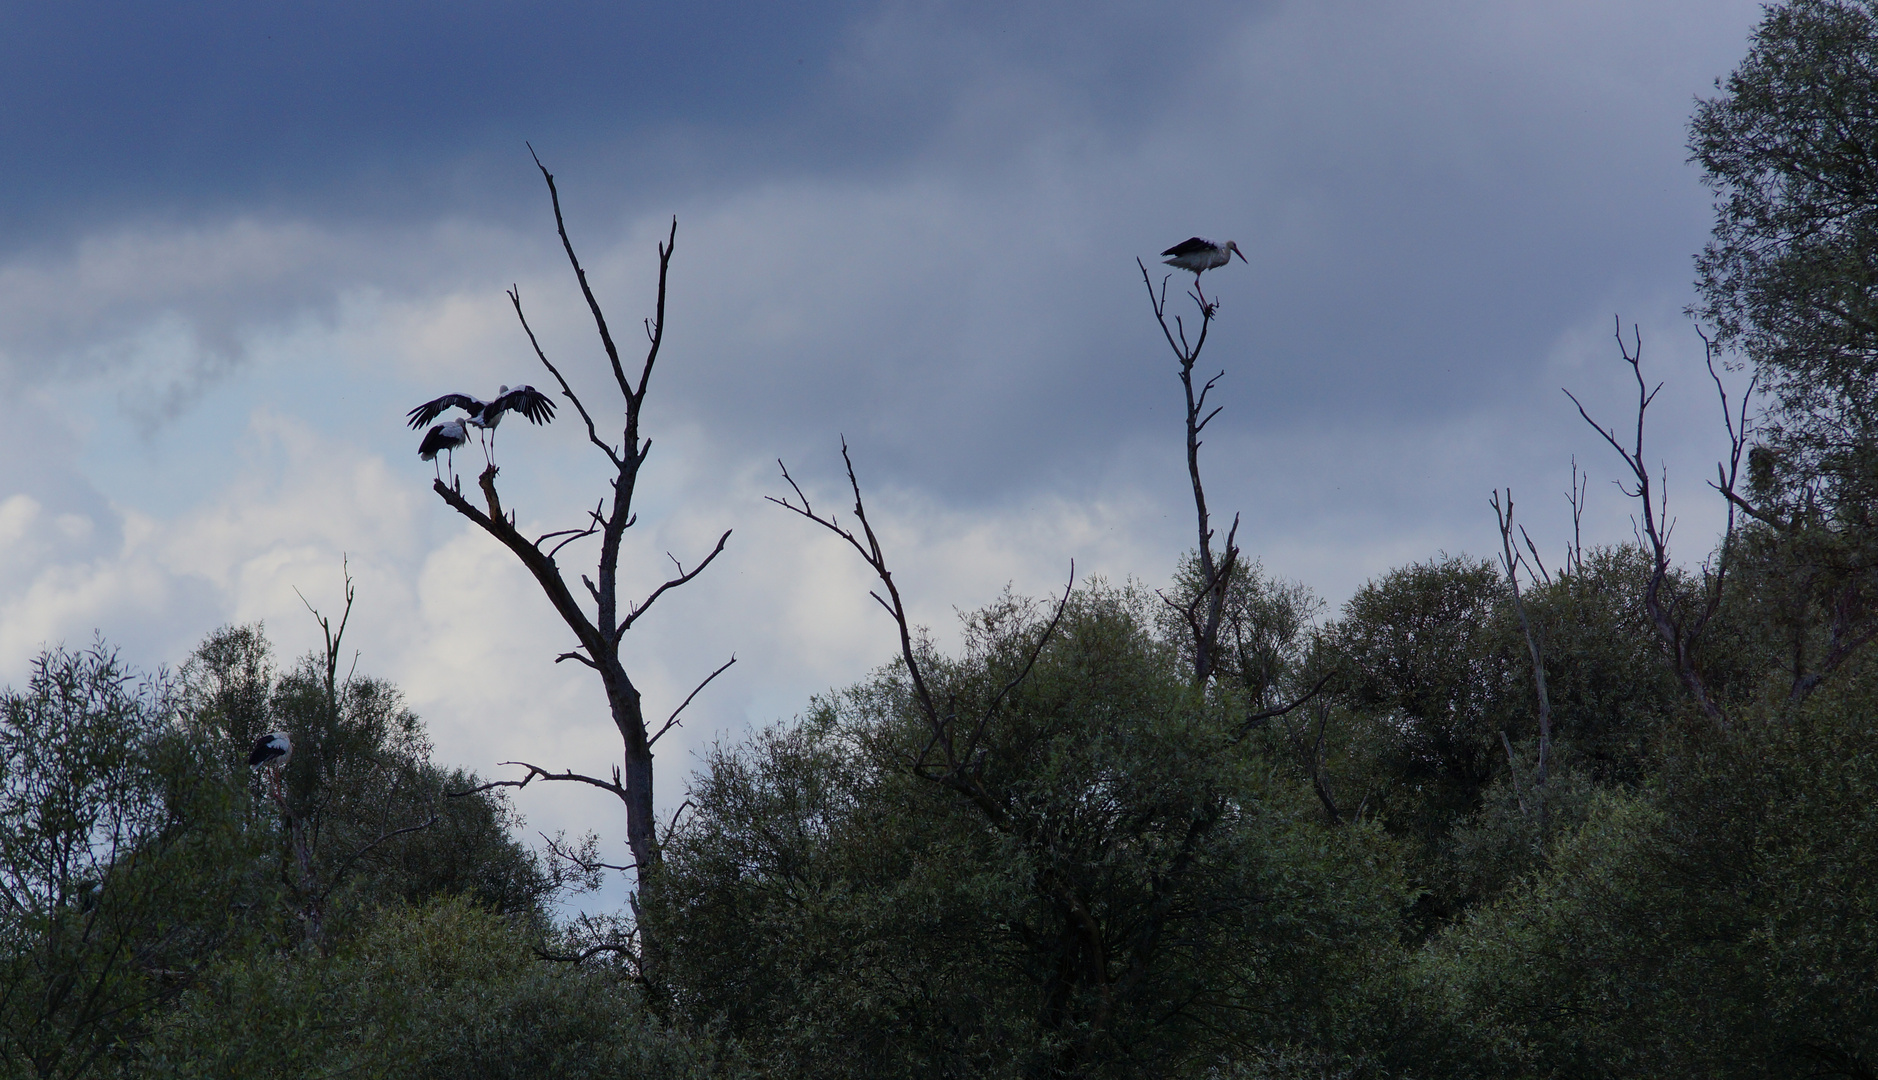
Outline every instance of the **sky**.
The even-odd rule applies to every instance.
[[[439,760],[499,777],[513,758],[604,775],[620,751],[599,688],[584,669],[551,662],[573,642],[520,565],[436,498],[403,412],[435,395],[546,382],[503,292],[516,286],[545,347],[597,414],[619,408],[528,147],[556,174],[571,236],[622,341],[652,312],[659,242],[677,219],[665,342],[644,414],[652,445],[621,577],[640,595],[733,530],[723,557],[631,631],[623,655],[659,718],[724,659],[737,658],[656,748],[660,805],[675,809],[702,751],[790,717],[895,655],[892,625],[867,597],[867,569],[837,540],[763,500],[785,491],[777,459],[826,506],[841,507],[844,435],[913,618],[951,642],[958,616],[1011,589],[1039,596],[1076,577],[1163,584],[1195,540],[1178,381],[1136,263],[1193,234],[1236,240],[1249,259],[1206,276],[1220,310],[1200,367],[1224,373],[1202,455],[1210,505],[1270,575],[1309,584],[1332,615],[1366,581],[1413,562],[1498,547],[1488,492],[1507,485],[1542,552],[1562,552],[1572,527],[1564,494],[1574,460],[1591,478],[1587,543],[1632,536],[1615,457],[1560,392],[1571,388],[1602,421],[1629,422],[1636,396],[1612,329],[1641,334],[1646,374],[1665,386],[1652,411],[1645,457],[1667,476],[1679,559],[1698,562],[1720,529],[1721,510],[1703,484],[1727,445],[1687,304],[1712,202],[1685,150],[1688,113],[1743,56],[1761,7],[1739,0],[919,3],[357,2],[23,5],[0,36],[0,382],[11,411],[0,431],[0,682],[22,685],[40,649],[106,638],[142,669],[178,664],[216,626],[262,621],[285,663],[320,641],[306,604],[335,615],[347,567],[359,591],[346,643],[361,671],[396,682],[429,727]],[[546,428],[510,419],[497,442],[505,503],[534,531],[571,527],[605,490],[604,464],[568,411]],[[624,814],[601,792],[537,784],[517,795],[532,830],[596,833],[623,852]]]

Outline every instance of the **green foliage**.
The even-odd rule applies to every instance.
[[[1340,670],[1328,721],[1325,782],[1353,812],[1379,820],[1389,831],[1412,841],[1411,872],[1422,891],[1414,915],[1418,933],[1429,933],[1544,863],[1547,849],[1561,831],[1581,819],[1593,784],[1639,785],[1653,770],[1654,741],[1684,703],[1682,692],[1644,617],[1641,601],[1650,567],[1636,547],[1588,549],[1570,570],[1531,586],[1525,604],[1545,662],[1553,712],[1553,740],[1545,785],[1536,778],[1537,703],[1528,654],[1509,590],[1496,567],[1483,560],[1448,558],[1391,571],[1357,592],[1337,619],[1325,626],[1307,663]]]
[[[1281,1039],[1335,1041],[1351,988],[1376,948],[1391,949],[1405,893],[1391,845],[1372,827],[1328,828],[1300,783],[1235,737],[1235,717],[1190,689],[1176,649],[1153,635],[1153,614],[1139,593],[1098,588],[1077,592],[1033,669],[987,725],[980,771],[991,807],[913,774],[909,765],[931,734],[913,713],[900,667],[827,702],[796,726],[711,755],[690,797],[696,810],[668,844],[663,882],[676,1004],[693,1021],[718,1023],[778,1076],[1199,1075],[1224,1051]],[[1005,687],[1042,634],[1047,612],[1012,598],[967,617],[966,655],[922,659],[937,697],[969,716]]]
[[[1651,768],[1652,741],[1684,704],[1684,694],[1647,621],[1642,602],[1651,571],[1649,559],[1634,545],[1586,549],[1576,569],[1530,589],[1525,602],[1543,651],[1552,710],[1556,752],[1600,782],[1632,786],[1642,781]],[[1518,718],[1510,728],[1514,741],[1536,736],[1536,700],[1528,674],[1516,686]]]
[[[256,851],[238,826],[244,799],[206,745],[167,725],[166,685],[137,679],[101,644],[76,653],[57,648],[38,657],[26,690],[0,695],[0,1004],[0,1060],[9,1072],[41,1077],[83,1076],[139,1032],[148,1015],[190,979],[236,929],[235,912],[265,889],[253,874]]]
[[[1520,690],[1526,675],[1498,570],[1490,562],[1457,557],[1398,569],[1360,588],[1328,633],[1328,647],[1346,677],[1342,697],[1376,726],[1373,741],[1387,774],[1410,793],[1406,799],[1387,792],[1385,813],[1395,825],[1427,843],[1475,807],[1501,760],[1500,734],[1522,720]]]
[[[1740,348],[1774,398],[1754,435],[1741,506],[1754,521],[1739,552],[1758,636],[1786,675],[1786,700],[1797,706],[1878,632],[1878,467],[1878,32],[1878,7],[1869,0],[1792,0],[1768,9],[1747,56],[1716,98],[1700,103],[1691,124],[1691,148],[1717,194],[1715,236],[1698,261],[1701,314],[1716,327],[1721,341]]]
[[[1869,1076],[1878,1055],[1878,897],[1878,735],[1869,680],[1859,693],[1823,695],[1792,723],[1757,722],[1725,736],[1700,727],[1677,738],[1658,787],[1646,795],[1600,794],[1586,824],[1555,850],[1546,873],[1468,918],[1424,954],[1433,1010],[1453,1033],[1451,1075],[1559,1077],[1669,1075],[1757,1078],[1794,1075]]]
[[[1691,124],[1691,150],[1717,194],[1715,236],[1698,261],[1701,315],[1718,329],[1723,341],[1740,345],[1778,399],[1766,455],[1752,464],[1750,480],[1764,489],[1781,473],[1787,487],[1810,488],[1869,527],[1873,500],[1878,497],[1878,261],[1878,25],[1878,9],[1868,0],[1792,0],[1769,8],[1740,67],[1722,85],[1723,94],[1699,104]]]
[[[456,898],[380,912],[365,929],[327,956],[303,952],[237,958],[192,988],[142,1051],[138,1074],[177,1077],[299,1078],[321,1076],[425,1080],[501,1080],[539,1077],[668,1080],[742,1075],[733,1065],[717,1059],[705,1044],[662,1029],[646,1017],[633,986],[608,973],[541,961],[531,949],[532,935],[485,909]]]
[[[1314,621],[1323,604],[1305,584],[1269,578],[1259,563],[1241,558],[1234,562],[1222,606],[1216,661],[1216,678],[1244,693],[1246,710],[1251,714],[1276,707],[1302,692],[1297,683],[1305,665]],[[1177,643],[1183,665],[1191,668],[1193,641],[1182,611],[1197,598],[1205,585],[1197,556],[1191,552],[1182,558],[1164,602],[1155,609],[1155,627],[1161,639]]]
[[[506,798],[492,791],[452,798],[479,783],[474,775],[433,765],[422,724],[393,685],[370,677],[333,678],[325,656],[309,655],[284,672],[277,671],[263,629],[256,625],[220,628],[209,636],[181,669],[179,714],[187,728],[214,742],[227,761],[241,763],[254,739],[271,730],[288,730],[295,747],[276,798],[268,778],[253,770],[246,779],[255,809],[250,827],[274,834],[275,877],[284,883],[277,930],[290,940],[311,917],[339,935],[382,903],[417,903],[433,896],[466,895],[498,912],[517,914],[543,931],[548,923],[545,902],[571,879],[546,866],[510,835],[518,821]]]

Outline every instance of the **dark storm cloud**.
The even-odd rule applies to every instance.
[[[235,2],[154,4],[127,2],[15,5],[0,36],[0,145],[6,146],[0,234],[42,234],[49,224],[73,213],[151,212],[268,204],[396,214],[484,195],[485,180],[474,175],[490,155],[515,155],[523,139],[590,142],[672,123],[748,125],[787,110],[815,77],[847,13],[844,4],[786,5],[730,1],[708,4],[424,0],[300,5]]]
[[[0,35],[0,144],[5,146],[0,246],[65,239],[75,221],[265,208],[332,218],[401,219],[457,210],[502,213],[531,175],[517,158],[529,138],[558,166],[598,165],[643,187],[695,187],[764,168],[866,168],[920,147],[949,111],[949,90],[989,67],[1040,75],[1119,121],[1141,108],[1184,34],[1139,5],[874,4],[854,0],[786,5],[739,0],[708,4],[423,0],[296,5],[225,2],[152,4],[125,2],[16,6]]]
[[[423,232],[426,218],[495,218],[539,241],[536,261],[475,271],[502,283],[553,263],[540,190],[516,146],[533,136],[561,177],[571,223],[621,321],[637,316],[654,232],[672,210],[683,218],[673,300],[673,354],[661,377],[677,417],[713,429],[733,456],[801,455],[843,431],[862,439],[884,473],[968,504],[1024,498],[1041,489],[1086,494],[1177,421],[1177,393],[1132,260],[1195,232],[1238,238],[1254,262],[1218,272],[1226,308],[1208,362],[1231,370],[1219,398],[1238,430],[1336,443],[1335,431],[1439,428],[1528,391],[1560,336],[1612,309],[1680,307],[1708,207],[1680,145],[1688,102],[1734,62],[1754,10],[1747,4],[1541,6],[1353,3],[1151,6],[887,3],[796,9],[464,5],[323,8],[318,16],[197,5],[163,17],[126,5],[107,18],[36,14],[10,42],[7,94],[39,103],[0,122],[72,176],[62,187],[35,172],[18,207],[98,198],[133,216],[181,206],[226,216],[258,203],[347,250],[197,292],[136,294],[109,321],[135,328],[151,312],[176,316],[222,355],[237,355],[243,311],[278,326],[360,284],[405,296],[464,282]],[[93,316],[79,303],[70,317],[32,315],[51,338]],[[585,348],[577,309],[558,347]],[[626,221],[633,249],[607,265]],[[14,329],[16,363],[33,347]],[[386,217],[398,230],[357,229]]]
[[[1708,198],[1684,160],[1683,127],[1691,100],[1731,66],[1755,11],[1750,4],[1682,7],[1352,4],[1182,10],[1177,31],[1113,18],[1090,36],[1104,44],[1062,48],[1047,21],[1000,25],[994,16],[958,30],[894,10],[870,22],[846,55],[889,98],[920,112],[926,143],[892,174],[767,189],[681,216],[712,266],[682,263],[675,325],[699,355],[671,373],[695,415],[741,447],[811,451],[810,433],[859,435],[883,470],[964,503],[1024,498],[1041,489],[1086,494],[1177,420],[1178,392],[1133,261],[1173,242],[1197,231],[1240,240],[1253,264],[1219,270],[1209,289],[1227,302],[1207,362],[1228,369],[1221,428],[1365,449],[1384,431],[1403,446],[1442,428],[1558,393],[1549,362],[1560,341],[1612,315],[1667,317],[1646,333],[1680,334],[1693,253],[1706,233]],[[1366,466],[1334,455],[1314,471]]]

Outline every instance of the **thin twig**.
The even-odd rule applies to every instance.
[[[698,565],[687,573],[674,557],[673,563],[678,566],[679,575],[660,584],[641,604],[629,607],[629,613],[621,623],[616,635],[628,630],[639,617],[644,614],[659,597],[669,590],[685,584],[700,574],[723,551],[731,531],[727,529],[720,537],[713,549]]]
[[[665,733],[677,723],[680,715],[696,696],[719,675],[737,662],[734,654],[730,659],[710,674],[694,688],[671,714],[667,721],[648,740],[648,744],[654,743]]]

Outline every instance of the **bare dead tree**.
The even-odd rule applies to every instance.
[[[504,513],[495,484],[498,468],[491,463],[478,478],[485,506],[471,504],[456,484],[434,483],[434,489],[446,504],[507,547],[529,572],[577,641],[577,648],[558,654],[556,662],[572,660],[594,671],[602,683],[623,748],[622,764],[613,767],[610,780],[523,762],[505,762],[528,770],[522,779],[491,782],[471,790],[525,786],[534,779],[582,783],[605,790],[620,800],[626,810],[628,840],[641,892],[660,864],[660,841],[654,813],[653,743],[678,722],[685,705],[736,660],[734,656],[705,677],[658,730],[650,731],[639,691],[619,655],[623,638],[662,595],[695,579],[723,551],[731,530],[722,533],[714,547],[689,569],[673,556],[673,574],[636,603],[619,601],[620,550],[625,531],[637,522],[632,506],[637,481],[652,444],[642,433],[642,417],[650,378],[662,348],[669,266],[675,247],[676,219],[658,250],[658,285],[654,315],[643,322],[648,345],[636,377],[629,377],[609,325],[567,232],[554,176],[535,159],[550,193],[558,236],[595,324],[623,410],[623,427],[617,444],[601,438],[592,412],[541,347],[524,314],[518,288],[507,293],[537,358],[581,417],[589,442],[611,467],[610,492],[588,515],[581,527],[551,531],[531,539],[518,530],[513,512]],[[572,542],[595,536],[600,540],[595,573],[579,575],[586,596],[576,596],[555,557]],[[651,979],[651,943],[642,938],[641,973]]]
[[[1198,337],[1189,343],[1181,316],[1173,315],[1173,326],[1169,325],[1166,275],[1157,290],[1144,263],[1137,259],[1153,310],[1167,342],[1177,358],[1186,404],[1186,453],[1197,519],[1197,557],[1200,574],[1199,587],[1191,598],[1181,602],[1162,598],[1179,609],[1189,629],[1193,645],[1194,685],[1206,686],[1217,666],[1218,636],[1227,593],[1240,553],[1235,540],[1240,517],[1235,514],[1222,551],[1215,555],[1213,537],[1199,465],[1200,435],[1222,407],[1206,411],[1206,397],[1224,376],[1224,370],[1204,382],[1196,395],[1192,373],[1204,346],[1219,304],[1203,300],[1197,292],[1190,293],[1199,310],[1201,321]]]
[[[1588,486],[1588,473],[1581,473],[1576,464],[1575,455],[1571,458],[1572,479],[1570,488],[1566,494],[1572,513],[1572,539],[1567,551],[1562,573],[1573,576],[1581,574],[1583,569],[1582,518],[1585,506],[1585,498]],[[1535,550],[1535,563],[1538,556]]]
[[[1157,290],[1143,261],[1136,259],[1155,314],[1166,341],[1176,357],[1185,400],[1186,456],[1196,515],[1198,581],[1191,597],[1176,600],[1161,593],[1162,600],[1179,613],[1187,628],[1192,649],[1193,685],[1203,688],[1214,678],[1220,667],[1220,635],[1233,582],[1243,571],[1242,551],[1235,545],[1240,516],[1236,513],[1221,551],[1214,553],[1214,537],[1199,462],[1202,432],[1224,406],[1207,409],[1206,398],[1224,376],[1223,370],[1194,389],[1193,372],[1220,304],[1206,300],[1196,291],[1187,294],[1197,305],[1201,322],[1198,336],[1189,342],[1182,317],[1174,315],[1169,323],[1167,288],[1171,275],[1165,275]],[[1333,669],[1291,701],[1268,707],[1255,695],[1239,728],[1240,738],[1314,699],[1336,676]],[[1322,782],[1321,770],[1311,770],[1315,784]]]
[[[1747,438],[1748,394],[1743,397],[1736,415],[1714,366],[1715,348],[1706,338],[1709,370],[1719,393],[1731,443],[1729,462],[1717,465],[1717,483],[1728,507],[1725,530],[1718,551],[1700,567],[1701,588],[1686,591],[1672,577],[1669,540],[1675,522],[1668,515],[1666,490],[1654,485],[1644,454],[1645,413],[1663,384],[1649,387],[1641,373],[1641,338],[1634,326],[1631,342],[1626,342],[1618,320],[1616,334],[1622,359],[1631,368],[1637,389],[1635,430],[1627,441],[1621,441],[1615,427],[1598,424],[1569,389],[1564,390],[1582,416],[1620,456],[1631,476],[1630,484],[1618,483],[1626,495],[1638,501],[1639,513],[1633,520],[1639,544],[1651,560],[1652,572],[1644,594],[1644,609],[1665,649],[1672,668],[1701,711],[1715,724],[1726,726],[1729,719],[1711,691],[1697,655],[1698,642],[1720,608],[1736,535],[1737,500],[1733,495]]]
[[[1509,486],[1503,493],[1496,491],[1490,497],[1489,503],[1494,512],[1502,542],[1502,566],[1507,574],[1519,623],[1529,650],[1537,700],[1539,743],[1533,782],[1542,820],[1546,813],[1545,786],[1547,780],[1552,728],[1552,714],[1547,687],[1544,654],[1537,634],[1528,615],[1519,581],[1519,571],[1525,566],[1524,557],[1514,543],[1513,497]],[[1538,558],[1536,547],[1521,527],[1520,531],[1532,553],[1536,565]],[[1512,766],[1512,749],[1503,731],[1502,735]],[[1541,565],[1538,573],[1545,573]]]

